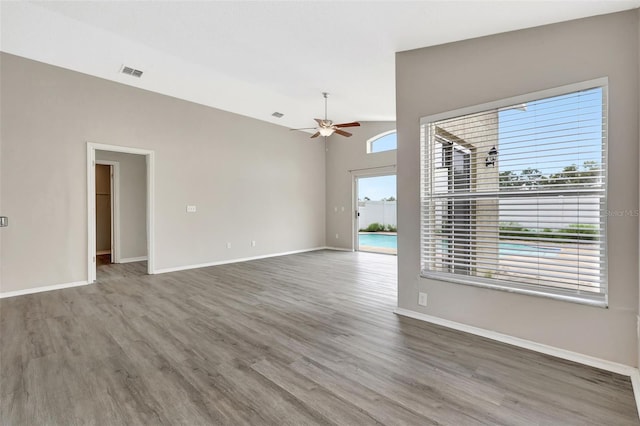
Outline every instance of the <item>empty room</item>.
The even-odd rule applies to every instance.
[[[640,0],[478,1],[107,1],[0,1],[0,425],[640,425]]]

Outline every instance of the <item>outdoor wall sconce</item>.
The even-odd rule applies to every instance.
[[[489,151],[485,161],[485,166],[487,167],[491,166],[495,167],[495,162],[496,164],[498,152],[494,145]]]

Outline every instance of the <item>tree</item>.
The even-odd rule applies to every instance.
[[[391,197],[383,198],[382,201],[396,201],[396,198],[393,196],[389,196]]]
[[[581,169],[577,164],[572,164],[564,167],[561,172],[552,174],[547,177],[543,175],[539,169],[529,167],[517,172],[508,170],[499,173],[499,185],[501,188],[510,187],[524,189],[530,189],[539,188],[547,186],[559,185],[570,186],[574,185],[595,184],[601,182],[601,168],[599,163],[595,161],[585,161]]]
[[[583,164],[582,170],[575,164],[565,166],[561,172],[549,176],[549,178],[544,181],[544,185],[581,185],[590,183],[595,184],[600,182],[601,169],[599,164],[594,161],[585,161]]]
[[[509,171],[499,172],[499,187],[510,187],[521,186],[518,179],[518,175],[512,171],[508,170]]]
[[[527,168],[522,170],[519,178],[522,187],[533,188],[540,186],[540,182],[544,177],[538,169],[534,168]]]
[[[499,177],[499,187],[518,187],[524,189],[529,188],[538,187],[543,179],[546,179],[538,169],[534,168],[525,168],[518,174],[512,171],[508,171],[500,172]]]

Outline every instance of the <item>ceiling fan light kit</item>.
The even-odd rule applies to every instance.
[[[324,119],[320,119],[316,118],[314,120],[318,123],[317,127],[312,128],[290,129],[291,130],[309,130],[313,129],[317,131],[310,138],[315,138],[319,136],[329,137],[335,133],[342,136],[349,137],[353,135],[348,132],[341,130],[341,128],[350,127],[355,127],[360,126],[360,122],[354,122],[338,124],[334,125],[332,121],[327,118],[327,103],[328,93],[323,91],[323,96],[325,100],[325,112]]]
[[[318,133],[319,132],[321,136],[326,136],[324,137],[331,136],[335,131],[336,130],[330,127],[322,127],[318,129]]]

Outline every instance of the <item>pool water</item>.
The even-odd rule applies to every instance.
[[[499,256],[514,256],[512,255],[551,257],[556,256],[562,249],[555,247],[541,247],[532,245],[500,242],[499,247]],[[387,248],[397,249],[397,235],[393,235],[371,233],[367,234],[359,234],[359,246],[365,246]]]
[[[366,246],[397,249],[397,235],[377,234],[359,234],[359,246]]]
[[[561,248],[555,247],[543,247],[523,244],[507,243],[499,243],[499,256],[506,256],[516,255],[525,256],[531,256],[552,257],[557,255],[561,250]]]

